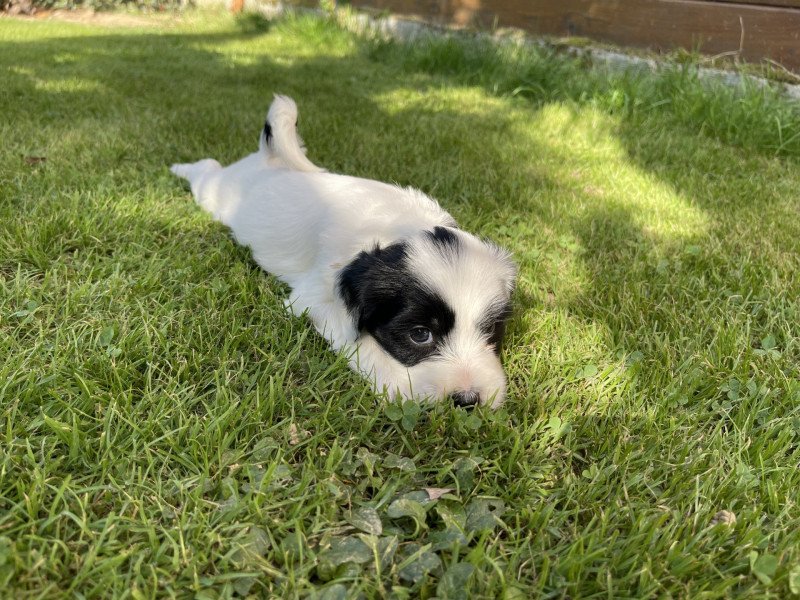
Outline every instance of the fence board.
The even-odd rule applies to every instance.
[[[709,54],[736,52],[745,60],[756,61],[768,58],[800,73],[800,9],[703,0],[351,0],[352,6],[384,9],[398,14],[414,15],[441,24],[487,27],[495,25],[518,27],[534,33],[559,36],[578,36],[625,45],[643,47],[666,51],[681,47]]]
[[[711,0],[709,1],[738,4],[748,4],[778,7],[791,7],[800,8],[800,0],[748,0],[747,2],[743,2],[740,0]]]

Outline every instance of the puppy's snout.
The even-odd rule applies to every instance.
[[[480,400],[480,395],[478,392],[470,390],[463,391],[458,391],[451,394],[450,397],[453,401],[456,407],[471,408],[478,404]]]

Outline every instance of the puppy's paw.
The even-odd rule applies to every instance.
[[[220,163],[214,159],[204,159],[194,163],[173,164],[170,168],[171,172],[179,177],[186,179],[192,182],[209,172],[221,169]]]

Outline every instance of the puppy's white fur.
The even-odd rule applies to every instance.
[[[328,339],[334,349],[350,351],[352,367],[370,379],[377,390],[408,398],[441,397],[469,390],[479,395],[480,402],[498,406],[505,400],[506,381],[498,356],[482,326],[488,314],[509,300],[517,271],[506,252],[456,228],[455,220],[433,200],[418,190],[390,185],[376,181],[328,173],[308,161],[296,130],[297,108],[292,99],[277,95],[267,114],[267,130],[262,134],[259,151],[225,168],[213,159],[171,166],[175,174],[188,180],[197,203],[228,227],[240,244],[250,247],[256,263],[288,284],[292,290],[287,304],[296,315],[306,311],[319,332]],[[405,266],[417,283],[443,299],[455,315],[454,327],[437,343],[437,353],[408,367],[394,357],[378,339],[359,328],[359,322],[339,289],[342,272],[359,254],[400,242],[405,246]],[[437,243],[430,233],[435,227],[446,227],[458,241],[453,248]]]

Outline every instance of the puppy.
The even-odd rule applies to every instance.
[[[171,172],[189,181],[196,202],[231,230],[237,242],[250,248],[255,261],[265,270],[288,284],[292,290],[287,305],[296,316],[306,312],[315,326],[335,350],[347,351],[353,369],[363,374],[379,392],[411,399],[446,399],[461,407],[485,404],[495,408],[504,402],[507,382],[498,356],[517,271],[507,252],[459,229],[454,219],[433,200],[416,189],[395,186],[371,180],[329,173],[309,162],[296,130],[297,108],[292,98],[276,96],[268,112],[258,151],[225,168],[213,159],[171,166]]]

